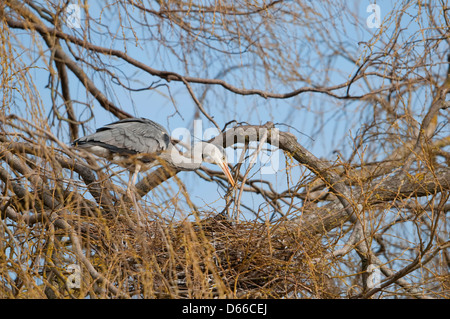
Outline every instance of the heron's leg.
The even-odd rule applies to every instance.
[[[132,189],[132,187],[134,192],[134,186],[136,182],[137,176],[141,168],[141,166],[140,164],[136,164],[134,173],[129,172],[129,179],[127,187],[127,193],[131,199],[133,194]]]
[[[141,170],[141,166],[140,164],[136,164],[135,171],[133,175],[132,181],[133,187],[136,184],[137,176],[140,170]]]
[[[128,184],[127,191],[128,195],[131,199],[136,210],[137,215],[139,224],[142,224],[142,220],[143,218],[140,209],[137,202],[135,192],[136,194],[136,190],[135,183],[136,185],[137,176],[141,168],[141,164],[136,164],[135,170],[133,174],[130,173],[130,178]]]
[[[129,172],[129,180],[128,180],[126,192],[129,197],[131,198],[131,189],[132,181],[134,177],[134,174],[136,173]]]

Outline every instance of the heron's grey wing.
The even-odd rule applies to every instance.
[[[138,153],[158,153],[166,149],[170,140],[169,136],[166,130],[153,122],[147,122],[136,121],[132,122],[123,122],[115,124],[113,128],[109,130],[114,140],[113,139],[112,145],[129,150],[132,150]]]
[[[101,146],[115,153],[126,153],[130,154],[141,153],[158,153],[166,149],[170,142],[170,138],[166,130],[160,125],[150,120],[141,118],[127,119],[108,124],[99,129],[95,133],[79,139],[74,142],[75,145],[87,147],[91,145]]]

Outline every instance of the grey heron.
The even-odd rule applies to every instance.
[[[144,118],[129,118],[108,124],[98,129],[93,134],[82,137],[74,141],[71,145],[85,150],[98,156],[103,157],[114,163],[126,168],[130,171],[130,179],[128,185],[128,191],[131,184],[135,184],[138,173],[145,171],[158,164],[158,159],[161,159],[174,168],[182,170],[195,170],[199,168],[204,160],[205,161],[216,164],[220,167],[233,187],[235,183],[229,169],[224,150],[220,147],[210,143],[200,142],[194,146],[194,156],[190,158],[181,154],[171,142],[170,136],[165,128],[151,120]]]

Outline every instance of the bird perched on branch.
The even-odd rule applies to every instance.
[[[213,144],[204,142],[200,142],[194,145],[191,158],[181,154],[179,150],[174,146],[166,129],[157,123],[148,119],[142,118],[130,118],[111,123],[100,128],[95,133],[80,138],[74,141],[72,145],[85,150],[98,156],[103,157],[114,163],[126,168],[130,171],[130,179],[128,185],[128,191],[131,184],[135,184],[138,173],[147,170],[163,161],[176,169],[183,170],[195,170],[199,168],[204,160],[205,161],[216,164],[221,168],[231,185],[235,184],[227,164],[226,156],[223,148]]]

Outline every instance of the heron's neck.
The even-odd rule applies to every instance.
[[[167,163],[175,168],[183,170],[193,170],[197,169],[201,166],[202,162],[202,157],[203,147],[200,142],[199,144],[194,145],[192,152],[188,152],[184,154],[180,154],[178,150],[171,143],[166,151],[162,153],[160,157],[166,161]]]

